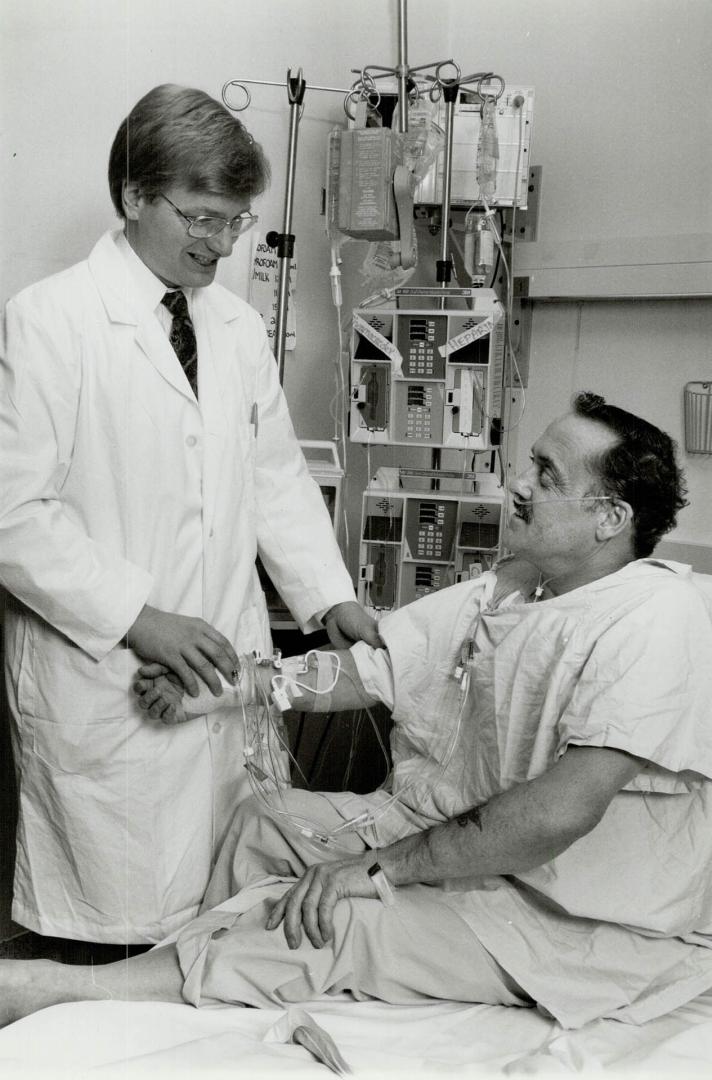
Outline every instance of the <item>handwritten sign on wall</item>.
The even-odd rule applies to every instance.
[[[252,250],[252,263],[249,281],[249,303],[260,312],[264,321],[271,346],[275,348],[276,326],[279,290],[279,273],[280,261],[275,249],[268,246],[258,233],[254,235]],[[296,289],[297,261],[296,257],[291,260],[288,296],[285,350],[293,350],[296,345]]]

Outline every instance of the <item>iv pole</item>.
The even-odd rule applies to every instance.
[[[441,256],[437,263],[437,280],[444,291],[451,281],[452,265],[449,251],[448,230],[451,201],[451,189],[454,112],[460,87],[473,81],[479,84],[493,74],[484,72],[462,78],[458,67],[451,59],[409,69],[407,55],[407,0],[398,0],[398,66],[394,69],[374,65],[369,70],[382,72],[376,79],[395,74],[398,82],[398,130],[402,135],[408,132],[408,106],[409,82],[416,73],[435,67],[435,76],[425,76],[439,84],[446,103],[446,139],[443,176]],[[294,255],[295,235],[291,232],[298,132],[306,87],[301,67],[295,77],[288,69],[286,84],[290,109],[289,143],[283,224],[282,232],[270,231],[265,238],[268,245],[276,249],[279,260],[278,297],[275,325],[275,356],[278,364],[280,384],[284,379],[289,280],[291,261]],[[234,111],[241,111],[250,104],[250,95],[244,83],[267,85],[283,85],[272,81],[253,80],[230,81],[223,88],[223,100],[226,106]],[[231,105],[226,95],[229,88],[236,85],[244,92],[246,102],[240,106]],[[442,78],[439,71],[448,64],[457,70],[457,78]],[[335,87],[313,86],[313,90],[340,92]],[[444,294],[439,305],[445,307],[446,298]]]
[[[441,225],[441,247],[440,258],[437,262],[437,280],[443,289],[447,288],[451,280],[452,272],[452,264],[449,251],[449,234],[451,201],[454,112],[459,90],[459,83],[457,79],[451,80],[442,80],[443,97],[446,105],[446,122],[442,190]],[[445,297],[442,298],[441,307],[445,307]]]
[[[284,383],[285,352],[286,340],[288,296],[291,261],[294,255],[295,235],[291,232],[298,132],[300,114],[306,88],[301,67],[296,76],[292,77],[291,68],[287,74],[287,89],[290,111],[289,142],[284,211],[282,232],[270,231],[265,237],[267,245],[276,248],[279,262],[278,297],[275,331],[275,355],[278,365],[280,385]]]
[[[298,130],[306,87],[301,67],[295,77],[289,68],[285,84],[268,80],[231,80],[223,86],[222,97],[224,104],[233,111],[242,111],[250,105],[251,96],[246,84],[278,86],[286,85],[290,110],[288,156],[282,233],[271,230],[266,234],[265,240],[269,247],[276,248],[279,261],[278,286],[278,298],[275,322],[275,356],[278,366],[280,385],[284,380],[288,301],[291,260],[294,256],[295,236],[291,231],[296,164]],[[227,92],[236,85],[244,94],[244,103],[238,106],[230,103]],[[312,90],[342,93],[349,93],[342,89],[324,86],[311,86]]]
[[[408,92],[407,81],[409,73],[407,55],[407,0],[399,0],[398,21],[398,64],[397,68],[398,88],[398,128],[401,135],[408,132]]]

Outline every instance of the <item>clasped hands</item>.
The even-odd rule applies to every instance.
[[[223,693],[218,671],[231,686],[236,684],[239,664],[235,649],[226,637],[202,619],[170,613],[145,605],[127,635],[128,643],[145,663],[140,667],[134,688],[139,695],[139,704],[149,717],[170,724],[182,722],[189,716],[183,706],[183,690],[193,699],[201,693],[201,679],[215,698]],[[353,600],[333,606],[323,617],[332,644],[339,648],[349,648],[356,640],[363,640],[377,648],[382,646],[375,621]]]
[[[237,654],[228,639],[203,619],[167,612],[145,605],[127,634],[128,643],[141,659],[172,673],[190,696],[197,697],[200,687],[197,676],[204,681],[215,696],[219,696],[222,691],[218,670],[228,682],[234,684],[239,664]]]

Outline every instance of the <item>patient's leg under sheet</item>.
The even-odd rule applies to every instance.
[[[311,823],[327,832],[343,824],[343,819],[327,800],[319,794],[291,788],[284,792],[276,814],[270,815],[254,795],[240,803],[223,842],[201,906],[202,911],[213,908],[235,894],[249,883],[272,875],[284,877],[300,877],[311,864],[365,851],[365,845],[355,832],[340,833],[338,845],[325,847],[305,836],[289,821],[302,823],[306,829]]]
[[[185,981],[183,996],[194,1005],[215,1000],[265,1007],[288,1002],[304,1001],[348,989],[358,998],[374,997],[397,1005],[431,998],[498,1004],[532,1004],[528,997],[487,952],[464,921],[439,900],[440,889],[415,884],[398,890],[395,906],[387,907],[379,900],[355,898],[338,901],[334,915],[335,941],[321,949],[314,948],[305,936],[299,949],[289,950],[281,925],[275,932],[264,929],[272,905],[311,864],[344,857],[344,843],[354,853],[363,852],[365,844],[355,833],[344,833],[337,848],[315,844],[295,828],[286,815],[270,816],[256,798],[241,802],[223,844],[202,907],[202,914],[185,928],[177,940],[178,957]],[[283,809],[307,826],[310,822],[329,832],[344,821],[328,800],[316,793],[293,790],[286,792]]]
[[[188,925],[178,938],[177,951],[184,978],[183,998],[196,1005],[220,1001],[263,1007],[312,1000],[347,989],[358,999],[375,998],[398,1005],[433,999],[528,1006],[532,1002],[485,950],[466,924],[439,901],[439,889],[415,884],[398,890],[395,906],[386,908],[380,900],[355,898],[338,901],[334,916],[334,940],[322,949],[315,949],[305,936],[299,949],[289,950],[281,926],[273,932],[263,929],[272,904],[293,883],[274,881],[250,885],[231,903],[242,911],[208,911]]]

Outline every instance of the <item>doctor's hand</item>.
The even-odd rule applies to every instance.
[[[378,898],[378,893],[368,873],[369,866],[373,864],[375,856],[372,850],[361,855],[334,862],[317,864],[309,868],[300,880],[275,904],[266,923],[266,930],[274,930],[283,922],[285,936],[290,949],[297,949],[302,941],[302,927],[314,948],[320,949],[333,938],[333,911],[338,900],[349,897]]]
[[[157,662],[164,665],[178,677],[189,695],[196,697],[200,691],[196,673],[204,681],[215,696],[221,696],[222,689],[216,670],[220,671],[229,683],[234,683],[239,664],[237,656],[230,642],[220,633],[202,619],[170,613],[145,605],[127,634],[127,643],[143,660]]]
[[[322,617],[331,643],[337,648],[348,649],[357,641],[362,640],[374,648],[383,648],[384,644],[379,635],[376,622],[355,600],[338,604],[333,607]]]

